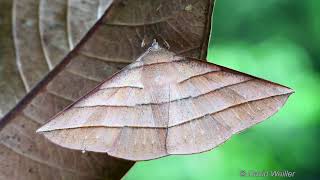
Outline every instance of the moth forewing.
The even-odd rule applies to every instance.
[[[181,57],[155,44],[134,62],[98,86],[95,91],[85,96],[56,116],[49,122],[38,130],[51,141],[63,147],[85,151],[103,152],[116,157],[135,161],[152,159],[174,154],[192,154],[210,150],[229,139],[232,135],[264,120],[274,114],[282,107],[293,90],[284,86],[258,78],[220,66],[199,60],[185,57]]]

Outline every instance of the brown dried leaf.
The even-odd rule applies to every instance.
[[[0,95],[0,118],[19,102],[18,101],[44,77],[44,75],[63,59],[80,40],[94,24],[113,0],[93,0],[87,1],[71,0],[1,0],[1,23],[0,38],[1,38],[0,47],[1,54],[0,59],[0,85],[2,92]]]
[[[173,154],[186,154],[197,153],[210,150],[230,138],[232,134],[237,133],[271,116],[281,108],[293,91],[289,88],[216,65],[195,59],[180,57],[162,48],[156,44],[134,62],[98,86],[91,92],[57,115],[48,123],[39,129],[48,139],[59,145],[72,149],[85,150],[97,152],[104,152],[116,157],[131,160],[147,160]]]
[[[59,65],[55,68],[11,111],[0,122],[1,129],[0,136],[0,156],[1,160],[0,169],[1,178],[10,179],[96,179],[106,177],[117,179],[123,175],[134,163],[113,158],[102,154],[88,153],[84,154],[59,147],[46,140],[41,136],[35,134],[35,130],[49,118],[75,100],[88,92],[102,80],[119,70],[144,51],[141,45],[143,39],[147,45],[155,36],[160,40],[169,44],[171,49],[176,52],[188,54],[196,57],[205,56],[210,28],[210,19],[213,6],[213,1],[208,0],[194,1],[189,0],[185,1],[153,0],[144,1],[140,0],[114,2],[102,22],[96,25],[64,59]],[[80,17],[79,21],[66,17],[66,13],[59,13],[58,7],[65,8],[65,1],[60,0],[50,1],[24,0],[20,1],[13,1],[15,13],[13,29],[15,40],[16,53],[19,70],[12,61],[14,54],[8,47],[9,56],[11,61],[6,60],[4,64],[9,61],[10,70],[0,72],[11,78],[10,87],[0,96],[1,104],[5,107],[4,114],[13,103],[10,98],[8,103],[3,101],[9,91],[13,95],[12,89],[16,87],[19,96],[17,100],[22,96],[25,90],[19,89],[25,84],[27,90],[35,85],[40,78],[45,73],[59,61],[81,37],[85,32],[87,20],[85,15],[90,12],[95,12],[88,8],[88,12],[81,13],[71,6],[68,15],[73,9],[76,17]],[[88,1],[72,0],[68,3],[76,5],[83,3],[82,7],[96,1]],[[52,16],[43,15],[39,18],[44,25],[42,27],[37,18],[37,12],[46,12]],[[67,23],[50,23],[52,19],[69,19]],[[107,0],[101,0],[102,7],[107,7]],[[47,6],[52,8],[38,10],[37,8]],[[9,46],[13,44],[12,39],[7,38]],[[27,22],[29,16],[37,20]],[[190,5],[194,7],[186,11],[185,7]],[[8,7],[12,2],[6,1]],[[25,30],[22,24],[29,27]],[[98,15],[103,11],[100,7]],[[11,71],[16,74],[11,77]],[[8,24],[12,23],[8,19]],[[8,32],[13,30],[8,28]],[[37,31],[35,34],[32,29]]]

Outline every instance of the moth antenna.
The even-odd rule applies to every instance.
[[[144,38],[141,43],[141,46],[142,48],[145,47],[146,43],[145,42],[145,38]]]
[[[156,34],[154,39],[157,39],[159,41],[159,45],[160,44],[165,47],[165,48],[169,50],[170,49],[170,45],[169,44],[166,40],[161,34],[157,34],[157,36]]]
[[[168,42],[164,39],[162,40],[164,40],[164,44],[169,51],[170,47],[170,46]]]

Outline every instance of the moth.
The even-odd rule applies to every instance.
[[[290,88],[214,64],[192,58],[179,56],[161,47],[155,41],[152,46],[134,62],[103,82],[86,95],[56,115],[47,124],[36,130],[54,143],[64,147],[77,150],[107,153],[112,156],[124,159],[136,161],[153,159],[174,154],[189,154],[198,153],[210,150],[228,140],[232,135],[240,132],[266,119],[278,111],[294,91]]]

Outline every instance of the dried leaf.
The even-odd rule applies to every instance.
[[[120,1],[110,7],[104,19],[97,24],[74,48],[57,67],[52,70],[14,109],[1,120],[0,124],[1,128],[0,137],[1,146],[0,151],[1,164],[0,175],[6,179],[18,179],[22,177],[26,179],[96,179],[106,177],[112,179],[119,179],[133,164],[132,162],[124,161],[101,154],[76,152],[62,148],[51,143],[41,136],[35,134],[35,130],[49,118],[78,98],[85,94],[104,79],[122,68],[142,52],[141,43],[144,38],[147,45],[155,37],[170,44],[170,49],[181,53],[185,53],[196,57],[205,56],[210,28],[210,20],[213,1],[208,0],[196,1],[175,1],[133,0],[131,1]],[[63,57],[63,50],[57,51],[61,47],[73,47],[68,45],[70,41],[76,44],[76,38],[67,38],[66,33],[60,32],[52,33],[56,28],[47,28],[43,27],[39,31],[46,35],[41,42],[48,43],[46,51],[41,52],[41,48],[46,49],[42,44],[35,46],[40,37],[34,36],[25,41],[21,40],[17,41],[23,43],[22,47],[27,49],[28,46],[34,48],[20,58],[35,55],[28,63],[19,63],[27,80],[23,82],[31,87],[42,77],[38,74],[46,73],[49,67],[42,71],[34,70],[41,62],[36,60],[42,60],[42,64],[47,65],[44,57],[57,58],[57,61],[51,60],[52,66],[58,63],[58,57]],[[25,0],[21,1],[14,1],[15,5],[21,2],[27,2],[37,7],[46,3],[59,3],[66,1],[44,1]],[[192,11],[184,11],[186,4],[193,4]],[[48,22],[48,26],[56,26],[62,29],[69,29],[59,24],[52,24]],[[24,31],[24,35],[32,36],[32,31]],[[6,94],[1,94],[1,103],[6,104],[2,99]],[[94,1],[81,1],[86,5]],[[50,39],[53,35],[59,34],[56,38]],[[71,0],[74,4],[78,5],[78,1]],[[19,8],[29,8],[21,4]],[[79,30],[82,26],[73,25]],[[87,22],[85,18],[78,23]],[[27,13],[18,17],[27,17]],[[75,37],[81,37],[82,32]],[[68,44],[59,46],[63,42]],[[23,53],[15,52],[19,56]],[[23,39],[22,32],[19,37]],[[35,7],[33,12],[38,12]],[[60,18],[65,16],[55,15]],[[58,9],[52,8],[53,12]],[[46,21],[45,15],[42,20]],[[38,52],[43,54],[38,56]],[[167,42],[168,38],[172,41]]]
[[[0,44],[0,49],[1,53],[0,60],[0,86],[2,91],[0,95],[0,118],[17,104],[20,99],[29,91],[57,64],[66,56],[94,24],[113,0],[92,0],[88,1],[72,0],[68,1],[64,0],[1,0],[1,17]]]
[[[195,59],[177,56],[155,44],[134,62],[98,86],[91,92],[57,115],[48,123],[39,129],[48,139],[59,145],[72,149],[85,150],[97,152],[105,152],[112,156],[130,160],[148,160],[172,154],[186,154],[197,153],[210,150],[230,138],[232,134],[237,133],[273,115],[282,106],[293,91],[289,88],[216,65]]]

